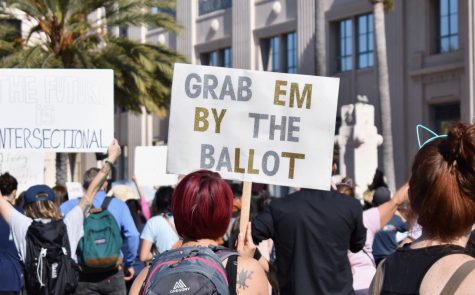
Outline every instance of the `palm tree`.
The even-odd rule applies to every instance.
[[[9,68],[108,68],[114,70],[114,89],[116,105],[135,112],[140,112],[143,105],[149,113],[162,114],[168,109],[172,77],[173,63],[185,60],[174,51],[158,44],[143,44],[124,37],[108,34],[109,29],[127,26],[155,26],[164,28],[171,32],[178,32],[178,27],[173,16],[162,11],[173,11],[175,7],[175,0],[6,0],[4,5],[0,5],[0,20],[14,20],[21,14],[21,19],[33,24],[24,38],[14,37],[12,23],[4,21],[0,22],[0,67]],[[68,158],[58,154],[57,160]],[[56,164],[58,168],[65,166],[61,162]],[[59,174],[66,175],[64,170]],[[94,12],[96,17],[90,17]],[[153,13],[155,7],[158,12]]]
[[[379,94],[381,111],[382,131],[384,140],[383,143],[383,157],[384,169],[390,189],[394,192],[395,190],[395,174],[393,150],[392,128],[391,109],[390,91],[389,86],[389,76],[387,56],[386,45],[385,22],[385,9],[388,10],[392,8],[393,4],[393,0],[369,0],[372,2],[374,10],[374,18],[375,40],[378,77],[378,90]]]

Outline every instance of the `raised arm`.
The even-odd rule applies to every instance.
[[[106,160],[104,165],[96,176],[91,183],[84,196],[80,201],[78,205],[85,212],[87,212],[91,206],[93,202],[94,198],[96,194],[100,189],[107,178],[112,168],[111,164],[116,163],[121,153],[121,149],[118,140],[114,139],[108,148],[108,159]]]
[[[380,226],[383,227],[386,225],[395,213],[398,207],[402,205],[404,202],[408,200],[408,190],[409,186],[407,182],[400,188],[398,190],[395,194],[392,199],[385,203],[379,206],[378,208],[380,215]]]
[[[5,220],[6,223],[9,223],[10,219],[11,211],[14,210],[12,205],[7,200],[5,196],[1,195],[1,192],[0,194],[0,213],[1,217]]]
[[[150,208],[146,199],[145,200],[145,195],[138,182],[138,180],[136,176],[132,176],[132,180],[139,194],[140,198],[141,210],[146,220],[150,219],[151,215]]]

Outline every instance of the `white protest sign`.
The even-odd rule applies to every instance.
[[[0,151],[0,174],[7,172],[17,179],[18,183],[18,193],[19,193],[29,188],[30,186],[44,183],[44,154],[37,152],[32,152]]]
[[[65,69],[0,69],[0,150],[38,150],[60,152],[104,152],[113,138],[113,70]]]
[[[69,200],[74,199],[80,198],[84,196],[84,191],[82,186],[81,183],[77,182],[66,182],[66,186]]]
[[[174,185],[178,182],[178,176],[175,174],[169,174],[166,172],[167,160],[167,146],[138,146],[135,150],[135,160],[134,173],[141,185],[157,185],[161,186]]]
[[[211,67],[175,64],[173,81],[168,145],[169,149],[167,171],[178,174],[185,174],[198,169],[207,169],[219,172],[224,178],[289,186],[322,189],[329,189],[330,185],[339,79],[322,77]]]

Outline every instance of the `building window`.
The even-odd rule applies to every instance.
[[[232,0],[199,0],[199,15],[202,15],[210,13],[215,11],[232,7]]]
[[[225,48],[223,51],[223,67],[230,68],[232,67],[232,53],[231,48]]]
[[[226,67],[231,68],[232,66],[232,49],[230,48],[223,48],[225,49],[220,49],[213,51],[201,54],[201,64],[204,65],[213,66]]]
[[[285,34],[279,35],[268,38],[261,41],[261,51],[264,70],[274,72],[297,73],[297,36],[295,32]]]
[[[295,32],[287,34],[286,58],[287,60],[286,68],[287,66],[286,72],[289,73],[297,73],[297,44],[296,33]]]
[[[364,15],[358,16],[357,21],[357,36],[358,60],[357,64],[359,69],[370,67],[374,66],[374,33],[373,18],[373,14],[368,14]]]
[[[270,39],[271,46],[270,47],[272,58],[272,66],[271,71],[274,72],[280,72],[280,36],[275,36]]]
[[[119,36],[122,37],[128,37],[128,26],[120,26],[119,29]]]
[[[337,47],[338,53],[337,59],[338,61],[338,71],[343,72],[352,70],[352,19],[342,20],[342,21],[338,22],[338,33],[337,31],[338,39]]]
[[[450,52],[459,49],[458,30],[458,0],[438,0],[438,52],[443,53]]]
[[[460,113],[460,102],[455,103],[439,104],[431,106],[432,119],[433,129],[436,133],[441,134],[447,134],[450,127],[454,122],[460,121],[461,116]]]
[[[151,9],[151,13],[153,14],[157,14],[159,13],[167,15],[175,19],[176,19],[176,10],[171,8],[166,8],[152,7]],[[154,25],[149,25],[148,28],[148,30],[153,30],[159,28],[158,26]]]

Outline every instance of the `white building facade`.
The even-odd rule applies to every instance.
[[[375,121],[380,130],[381,123],[377,85],[377,72],[375,55],[372,4],[368,0],[177,0],[176,19],[183,29],[177,37],[160,29],[146,28],[146,42],[165,44],[183,54],[191,64],[198,64],[314,75],[316,71],[316,8],[319,1],[323,8],[327,75],[340,77],[339,106],[355,103],[358,95],[367,96],[370,104],[375,106]],[[394,0],[394,9],[386,14],[386,26],[394,143],[397,183],[402,184],[408,177],[413,156],[418,151],[415,126],[422,123],[438,132],[445,132],[451,122],[461,120],[469,123],[475,118],[474,94],[475,40],[475,2],[470,0]],[[161,138],[166,139],[166,133],[155,133]],[[381,151],[379,163],[382,168]]]

